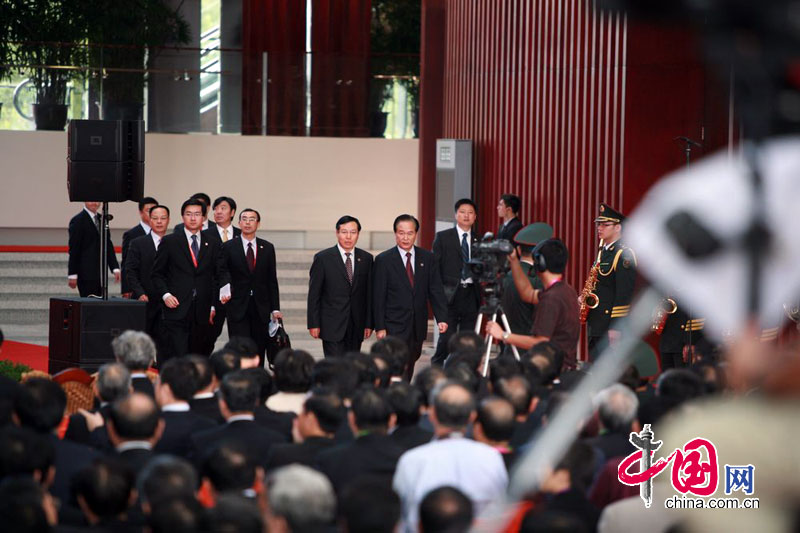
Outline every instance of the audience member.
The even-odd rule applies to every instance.
[[[241,336],[232,336],[226,344],[223,349],[232,351],[240,357],[240,365],[242,369],[249,368],[260,367],[259,349],[257,343],[249,337]]]
[[[474,517],[472,501],[460,490],[451,486],[442,486],[427,493],[420,503],[419,516],[419,533],[465,533],[470,530]]]
[[[164,430],[165,423],[161,418],[157,405],[148,395],[141,393],[134,393],[128,396],[118,400],[111,406],[107,425],[108,437],[113,446],[119,461],[129,467],[133,473],[138,473],[153,456],[153,448],[160,438]]]
[[[194,497],[182,496],[153,502],[151,511],[148,516],[147,523],[151,533],[195,533],[209,531],[208,524],[208,513]]]
[[[516,449],[528,442],[540,425],[540,418],[533,416],[540,404],[538,388],[533,388],[528,380],[520,374],[499,380],[493,388],[497,395],[509,401],[514,409],[515,417],[514,430],[510,442],[511,449]]]
[[[617,456],[626,456],[636,450],[628,441],[631,430],[638,433],[639,427],[634,425],[639,405],[637,397],[629,388],[624,385],[617,383],[601,391],[596,395],[595,400],[601,431],[599,436],[586,440],[586,443],[592,446],[601,454],[602,460],[601,464],[610,459]]]
[[[64,438],[81,444],[108,447],[107,436],[104,427],[99,429],[94,441],[91,438],[91,432],[87,421],[91,419],[90,414],[98,413],[104,422],[107,420],[111,403],[130,394],[133,389],[129,370],[122,363],[107,363],[100,367],[96,378],[92,384],[96,405],[99,401],[99,409],[93,409],[85,414],[81,411],[70,416]],[[90,423],[93,425],[99,422],[94,420]],[[98,437],[101,442],[97,442]]]
[[[294,533],[324,531],[330,530],[334,523],[336,511],[336,497],[329,481],[325,476],[308,467],[300,465],[289,465],[276,470],[267,477],[267,507],[265,515],[267,530],[271,533]]]
[[[513,435],[515,427],[515,416],[514,407],[506,399],[496,396],[488,397],[481,401],[477,411],[477,417],[472,430],[476,441],[484,443],[498,451],[502,457],[507,469],[510,471],[516,458],[516,454],[510,444],[510,440]]]
[[[358,388],[358,383],[359,379],[353,363],[350,359],[338,358],[329,358],[316,362],[312,371],[312,380],[313,386],[327,388],[336,393],[343,401],[348,402],[354,393]]]
[[[58,521],[58,514],[56,503],[47,490],[31,479],[23,477],[0,477],[0,522],[4,531],[19,533],[37,533],[51,531]]]
[[[244,374],[248,376],[256,382],[259,391],[259,395],[256,407],[254,411],[255,422],[284,436],[287,441],[292,441],[293,438],[292,431],[294,420],[296,416],[294,412],[279,412],[271,410],[265,405],[267,400],[274,392],[273,378],[267,370],[262,367],[252,367],[243,369]]]
[[[277,354],[274,363],[275,383],[279,393],[270,396],[265,405],[274,411],[283,412],[289,411],[300,414],[306,395],[311,386],[311,378],[314,361],[313,356],[302,350],[285,349]]]
[[[127,330],[111,341],[112,350],[117,361],[126,366],[130,372],[134,391],[145,393],[154,398],[154,386],[147,373],[154,363],[156,356],[156,346],[152,339],[144,332]]]
[[[194,366],[198,378],[197,389],[189,403],[191,411],[204,416],[219,424],[225,421],[219,410],[219,405],[215,393],[219,386],[219,382],[214,373],[210,359],[202,356],[194,355],[190,355],[186,357]]]
[[[193,499],[199,486],[198,476],[196,471],[189,462],[178,457],[164,454],[155,456],[141,471],[137,478],[137,489],[142,509],[146,514],[150,514],[152,507],[160,502],[165,502],[177,498],[186,498]]]
[[[405,451],[430,441],[433,436],[433,432],[419,427],[422,405],[420,390],[404,382],[399,382],[391,385],[388,389],[386,396],[396,418],[396,423],[389,437]]]
[[[379,480],[368,478],[363,478],[351,484],[342,494],[339,500],[338,511],[338,519],[340,530],[346,533],[394,533],[400,519],[400,502],[398,497],[392,489]]]
[[[55,447],[48,437],[35,432],[28,428],[11,425],[0,430],[0,479],[21,476],[29,477],[47,490],[52,485],[55,474]]]
[[[252,499],[256,497],[254,490],[257,478],[263,477],[263,470],[253,462],[252,456],[244,443],[237,440],[227,440],[217,444],[213,444],[203,463],[201,470],[203,488],[209,491],[213,501],[216,501],[219,495],[232,492]]]
[[[235,494],[224,494],[219,497],[214,508],[209,511],[210,518],[209,529],[214,532],[257,533],[261,533],[265,531],[263,518],[256,503],[251,499]]]
[[[401,339],[397,337],[389,335],[375,342],[371,348],[371,354],[384,360],[388,365],[390,376],[390,382],[399,381],[404,380],[406,363],[410,358],[408,344]]]
[[[72,488],[81,509],[87,521],[92,527],[92,531],[101,531],[111,533],[117,533],[136,530],[127,518],[128,511],[135,499],[134,489],[134,473],[123,464],[112,459],[100,458],[78,472],[73,479]]]

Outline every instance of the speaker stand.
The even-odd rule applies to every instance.
[[[113,216],[108,213],[109,203],[103,200],[102,209],[100,233],[100,270],[101,292],[103,300],[108,300],[108,286],[109,282],[108,277],[108,248],[109,234],[110,230],[109,225],[110,221],[113,220]],[[112,253],[114,253],[112,248]]]

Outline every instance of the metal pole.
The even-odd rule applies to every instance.
[[[261,130],[261,135],[267,135],[268,104],[268,85],[269,81],[268,72],[268,52],[264,51],[262,55],[262,106],[261,121],[262,125]]]

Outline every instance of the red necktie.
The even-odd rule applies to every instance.
[[[246,256],[249,269],[251,273],[255,271],[255,256],[254,252],[252,248],[252,243],[248,242],[248,247]]]
[[[407,261],[406,262],[406,270],[409,280],[410,284],[413,289],[414,286],[414,273],[411,262],[412,258],[412,254],[408,251],[406,254]]]

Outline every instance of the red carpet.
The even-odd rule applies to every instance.
[[[2,352],[0,352],[0,359],[7,359],[18,363],[22,363],[29,366],[35,370],[48,371],[49,350],[47,346],[42,346],[6,340],[2,345]]]

